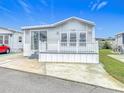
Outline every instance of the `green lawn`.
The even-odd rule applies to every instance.
[[[124,63],[121,62],[115,59],[108,56],[106,55],[110,54],[114,54],[110,51],[112,50],[102,49],[104,50],[100,50],[100,62],[102,62],[106,71],[112,76],[123,83],[124,83]]]

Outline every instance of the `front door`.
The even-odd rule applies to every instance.
[[[38,51],[39,49],[39,41],[43,42],[47,42],[47,31],[33,31],[31,34],[31,49],[34,51]]]

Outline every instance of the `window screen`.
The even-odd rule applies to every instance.
[[[61,42],[67,42],[67,33],[62,33],[61,36]]]
[[[80,42],[86,42],[86,34],[84,33],[80,33]]]
[[[40,39],[42,42],[47,41],[47,31],[41,31],[40,34]]]
[[[76,46],[76,33],[70,33],[70,46]]]
[[[76,42],[76,33],[70,33],[70,42]]]
[[[86,34],[84,33],[80,33],[80,38],[79,43],[80,41],[79,46],[86,46]]]

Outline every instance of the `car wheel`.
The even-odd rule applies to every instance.
[[[6,54],[10,53],[10,49],[7,49],[6,52]]]

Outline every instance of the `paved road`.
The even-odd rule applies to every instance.
[[[99,87],[86,84],[84,84],[68,81],[63,80],[54,78],[52,77],[44,76],[28,73],[21,72],[13,70],[2,68],[0,68],[0,93],[124,93],[122,92],[116,91],[103,88]]]

